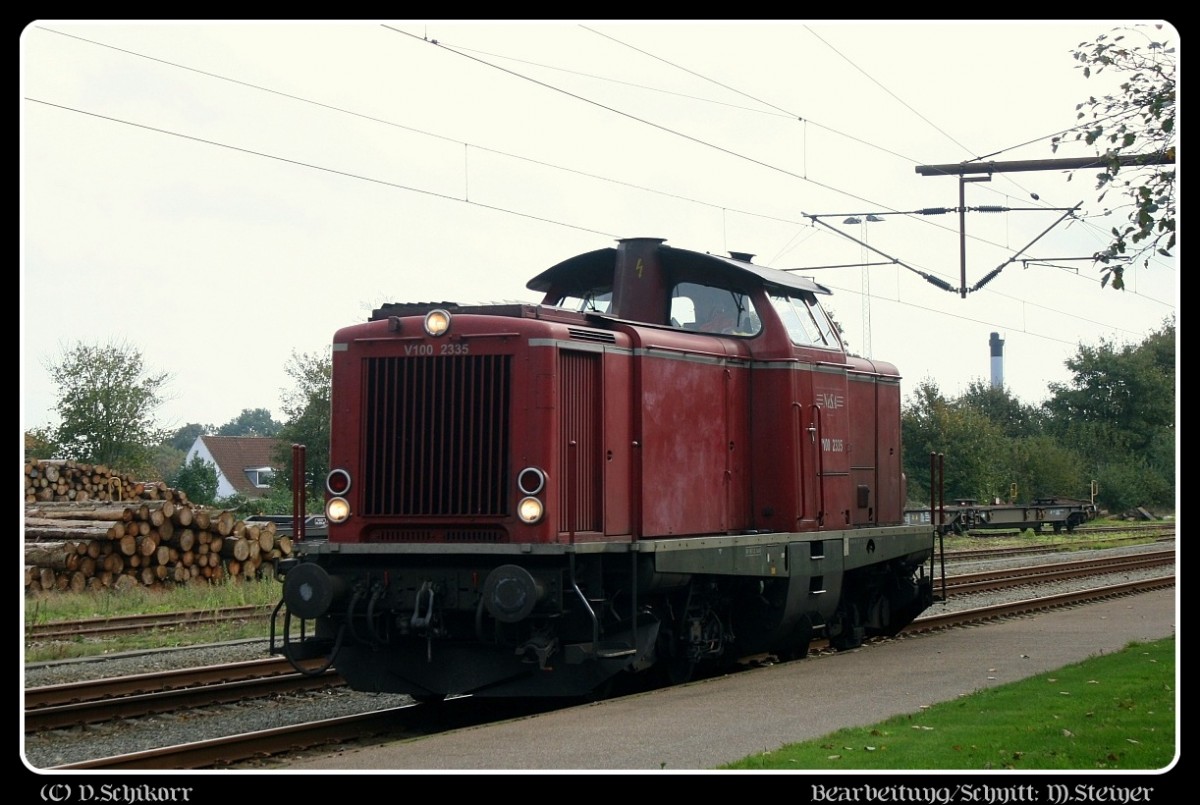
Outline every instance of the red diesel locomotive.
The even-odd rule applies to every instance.
[[[323,656],[355,690],[407,693],[422,701],[460,693],[481,696],[570,696],[594,694],[620,675],[656,672],[678,682],[700,667],[762,653],[801,657],[816,636],[839,648],[857,647],[867,635],[895,635],[933,602],[934,530],[928,525],[906,525],[900,437],[900,378],[892,364],[849,356],[817,298],[830,292],[810,279],[755,264],[742,252],[727,257],[674,248],[659,239],[639,238],[570,258],[534,277],[526,287],[544,294],[541,304],[474,305],[390,304],[375,311],[370,321],[340,329],[333,338],[330,469],[326,484],[327,540],[302,542],[297,557],[280,563],[282,640],[273,623],[271,651],[298,661]]]

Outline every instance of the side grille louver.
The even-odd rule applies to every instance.
[[[564,468],[559,497],[559,530],[564,533],[602,530],[601,483],[603,473],[601,414],[601,363],[600,354],[564,351],[560,355],[561,454]]]
[[[575,328],[569,328],[569,336],[574,340],[615,344],[616,340],[615,335],[610,332],[594,330],[587,330]]]

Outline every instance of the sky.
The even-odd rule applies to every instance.
[[[1097,197],[1093,170],[999,173],[961,186],[966,207],[1003,206],[1011,211],[967,214],[961,238],[958,214],[916,215],[915,210],[960,205],[957,177],[921,175],[919,166],[1086,157],[1095,150],[1072,141],[1053,152],[1050,138],[1076,125],[1076,104],[1117,90],[1120,74],[1084,76],[1072,54],[1077,45],[1141,20],[1088,21],[510,21],[369,20],[305,22],[36,20],[21,34],[21,430],[58,423],[49,366],[75,343],[136,349],[148,371],[170,374],[157,424],[170,430],[192,423],[221,427],[247,409],[267,408],[280,421],[293,356],[325,355],[337,328],[365,320],[384,302],[537,302],[525,282],[561,260],[632,237],[657,237],[676,247],[718,253],[751,252],[756,263],[808,275],[834,291],[823,300],[841,326],[851,351],[897,365],[906,394],[930,380],[950,397],[991,379],[990,334],[1003,338],[1003,383],[1023,404],[1038,404],[1071,378],[1065,363],[1083,347],[1136,345],[1178,313],[1177,256],[1127,268],[1125,292],[1102,287],[1090,259],[1125,217],[1120,196]],[[998,267],[996,278],[965,297],[933,286],[921,273],[967,288]],[[1178,46],[1178,33],[1168,24],[1153,35]]]

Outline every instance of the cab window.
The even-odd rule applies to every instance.
[[[680,282],[675,285],[671,295],[670,322],[673,327],[699,332],[748,336],[758,335],[762,327],[761,320],[749,296],[737,291],[717,286],[688,282]]]
[[[792,343],[801,346],[812,346],[838,349],[841,345],[831,321],[812,293],[793,294],[779,290],[770,292],[769,297],[772,305],[788,332]]]
[[[612,300],[612,286],[602,286],[578,292],[566,293],[554,306],[582,312],[589,312],[606,313],[610,312]]]

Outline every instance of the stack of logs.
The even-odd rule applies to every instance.
[[[80,503],[91,501],[111,502],[118,501],[171,499],[178,503],[187,503],[186,493],[169,489],[165,483],[137,481],[131,476],[113,471],[104,465],[62,460],[44,460],[30,459],[25,461],[25,504],[68,501]]]
[[[188,503],[181,493],[151,484],[157,498],[119,502],[77,502],[79,498],[26,504],[24,521],[25,591],[59,590],[78,591],[137,585],[159,587],[198,582],[216,582],[225,578],[248,579],[272,574],[276,560],[292,554],[291,538],[278,535],[274,522],[244,522],[231,512],[211,510]],[[41,462],[36,464],[40,477],[49,477]]]

